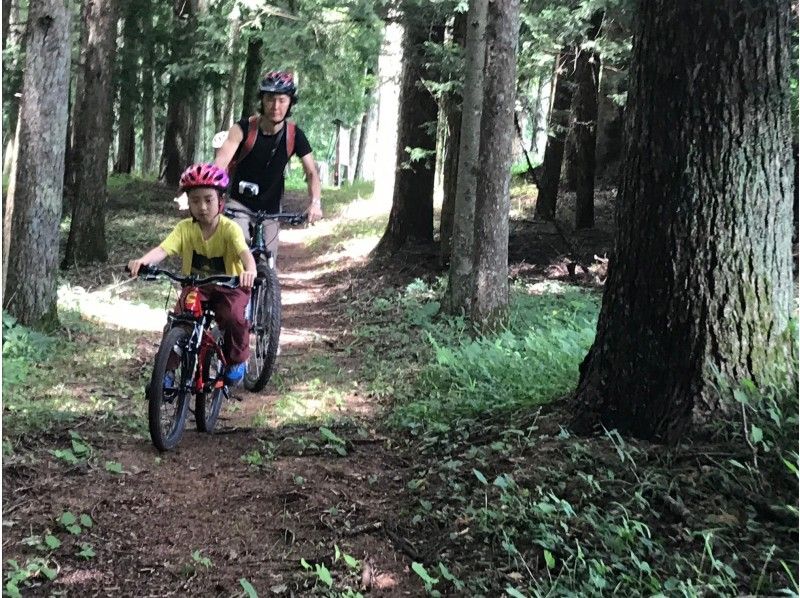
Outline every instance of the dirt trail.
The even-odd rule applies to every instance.
[[[311,594],[315,576],[302,570],[301,557],[311,565],[324,564],[333,573],[334,587],[359,589],[361,570],[349,572],[341,560],[333,564],[334,546],[371,566],[373,590],[385,586],[380,595],[420,595],[423,587],[408,571],[409,560],[392,542],[392,514],[400,510],[399,493],[405,483],[404,464],[364,416],[370,406],[358,397],[350,397],[342,407],[343,414],[357,417],[357,424],[333,429],[347,441],[345,457],[323,446],[318,426],[253,426],[254,414],[268,414],[279,397],[272,382],[259,396],[237,391],[244,400],[232,409],[226,405],[218,434],[211,436],[196,433],[191,413],[183,439],[177,451],[161,455],[148,442],[123,433],[94,434],[90,423],[80,429],[100,457],[99,467],[70,467],[55,459],[5,469],[6,485],[4,519],[22,518],[23,525],[31,524],[31,530],[6,529],[5,558],[22,558],[19,534],[40,533],[64,511],[90,514],[95,525],[74,540],[67,535],[63,543],[75,542],[74,550],[57,551],[58,578],[23,595],[47,595],[150,596],[185,595],[212,596],[244,595],[238,579],[247,578],[262,596]],[[324,291],[311,252],[302,245],[307,230],[283,232],[280,259],[284,320],[279,367],[300,371],[311,354],[335,356],[330,341],[341,333],[322,299]],[[87,561],[74,556],[80,542],[89,542],[97,555]],[[108,473],[101,464],[111,459],[122,464],[123,475]],[[241,459],[257,450],[264,463],[252,466]],[[194,550],[211,560],[210,569],[192,560]],[[152,351],[159,334],[150,334]]]

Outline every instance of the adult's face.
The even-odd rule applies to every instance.
[[[291,106],[291,97],[287,94],[264,94],[262,97],[262,104],[263,114],[271,121],[276,124],[284,120],[288,111]]]

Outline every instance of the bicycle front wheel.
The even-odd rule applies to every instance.
[[[195,408],[195,418],[198,431],[212,434],[215,428],[220,412],[224,394],[222,386],[217,387],[217,380],[222,379],[224,372],[224,366],[220,357],[214,350],[208,349],[205,356],[203,369],[205,383],[203,391],[196,395]]]
[[[248,367],[244,382],[245,388],[252,392],[257,392],[263,389],[272,375],[278,350],[281,327],[281,308],[280,289],[277,275],[274,269],[269,268],[263,274],[263,283],[254,289],[252,299],[252,314],[250,344],[250,356],[248,362]]]
[[[169,330],[163,338],[157,354],[149,387],[148,408],[149,431],[154,446],[161,451],[171,450],[178,444],[182,436],[188,409],[188,398],[193,367],[188,358],[188,344],[191,332],[181,327],[176,327]]]

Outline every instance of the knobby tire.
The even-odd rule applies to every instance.
[[[148,412],[149,430],[153,444],[159,451],[166,451],[175,448],[182,438],[189,406],[187,377],[192,375],[192,364],[189,363],[187,347],[191,332],[181,327],[176,327],[169,330],[163,338],[156,357],[149,387]],[[173,363],[177,363],[174,369],[176,390],[165,392],[164,381],[170,359],[174,354]],[[162,424],[162,412],[165,406],[168,413],[172,412],[168,431],[164,430]],[[180,347],[183,355],[179,357],[172,351],[175,346]]]

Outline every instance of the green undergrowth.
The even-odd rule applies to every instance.
[[[371,394],[380,397],[393,397],[395,401],[389,420],[391,425],[417,433],[430,428],[443,431],[487,417],[547,403],[571,390],[577,382],[578,366],[588,349],[594,336],[599,300],[598,295],[578,288],[555,284],[517,285],[512,289],[509,320],[506,327],[494,334],[474,336],[470,334],[464,318],[445,316],[440,313],[440,300],[445,282],[441,279],[432,285],[416,280],[399,295],[390,293],[375,297],[362,307],[361,321],[356,327],[356,344],[367,359],[362,370]]]
[[[407,511],[400,514],[405,536],[415,542],[418,558],[437,579],[428,592],[475,596],[797,596],[797,432],[797,367],[781,371],[758,386],[747,381],[719,388],[726,401],[741,407],[710,436],[705,432],[672,449],[622,438],[615,430],[595,438],[577,438],[557,425],[567,417],[557,412],[542,416],[538,410],[521,411],[512,423],[485,418],[481,425],[453,430],[444,443],[432,429],[409,448],[417,456],[406,490]],[[435,574],[441,563],[454,579]]]
[[[143,414],[141,397],[145,378],[137,365],[137,336],[125,331],[109,330],[82,320],[76,312],[60,310],[61,327],[53,333],[46,335],[21,325],[10,315],[3,313],[3,432],[4,452],[13,451],[17,445],[70,425],[76,421],[89,419],[105,426],[140,431]]]

